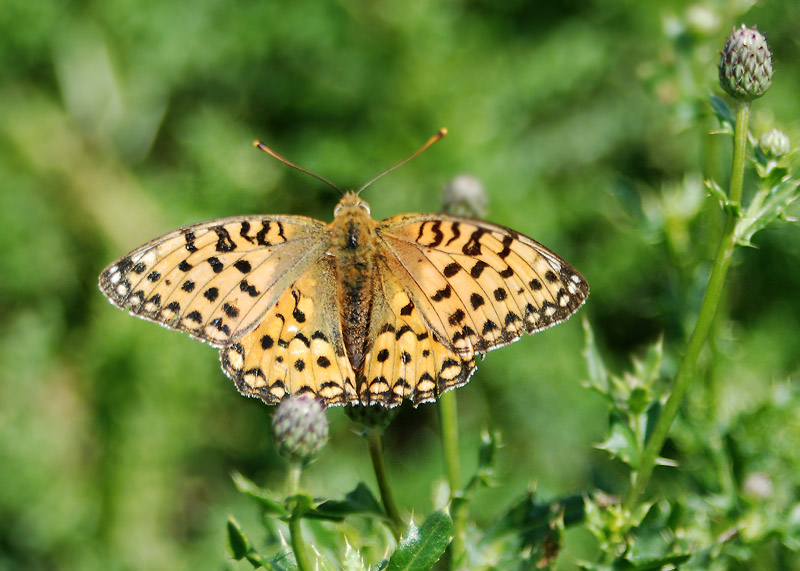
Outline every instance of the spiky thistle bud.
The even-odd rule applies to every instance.
[[[477,218],[486,217],[488,200],[484,186],[478,178],[470,175],[459,175],[444,187],[444,191],[442,199],[444,211],[449,214]]]
[[[273,418],[272,427],[273,438],[279,453],[292,462],[307,463],[311,461],[325,444],[328,438],[328,422],[323,405],[313,397],[306,395],[299,395],[285,399],[278,405]]]
[[[790,140],[787,135],[778,129],[773,129],[761,135],[758,145],[759,151],[768,159],[777,160],[783,157],[789,153],[791,149],[791,145]]]
[[[755,28],[750,29],[743,26],[739,29],[735,29],[726,41],[725,46],[722,52],[719,67],[719,78],[721,87],[729,94],[735,98],[747,101],[751,101],[763,95],[771,84],[773,72],[771,54],[765,38]]]
[[[377,405],[369,406],[355,405],[345,407],[345,413],[352,421],[365,427],[381,431],[385,430],[398,413],[398,408],[388,408]]]

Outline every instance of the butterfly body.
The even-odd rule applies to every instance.
[[[404,214],[377,222],[370,217],[369,206],[354,193],[347,193],[337,206],[330,224],[302,216],[245,216],[215,220],[179,229],[145,244],[109,266],[100,276],[100,289],[115,304],[140,317],[180,330],[220,348],[222,367],[242,393],[274,404],[288,394],[309,393],[332,405],[355,404],[395,406],[408,399],[417,404],[435,400],[442,392],[465,384],[475,369],[474,357],[565,320],[583,304],[589,287],[580,274],[550,250],[522,234],[490,223],[446,215]]]
[[[375,231],[375,221],[371,218],[368,205],[352,193],[347,193],[335,210],[335,219],[329,226],[334,247],[329,253],[336,261],[336,274],[340,304],[339,310],[343,332],[344,342],[352,368],[357,371],[361,367],[367,343],[368,329],[373,298],[377,266],[377,237]]]

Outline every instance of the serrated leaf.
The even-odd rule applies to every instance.
[[[238,490],[256,500],[263,510],[265,514],[271,517],[276,517],[283,518],[288,516],[288,512],[283,502],[274,498],[268,491],[258,486],[253,482],[237,472],[231,474],[235,485]]]
[[[636,440],[636,436],[619,415],[612,411],[608,435],[608,437],[601,443],[595,445],[596,448],[607,451],[611,456],[619,459],[629,466],[635,469],[638,465],[640,452]]]
[[[390,558],[386,567],[386,571],[427,571],[440,559],[452,539],[452,519],[448,514],[442,511],[436,511],[430,515],[420,528],[411,522],[402,537],[399,545]]]
[[[342,563],[342,567],[343,571],[368,571],[368,567],[365,565],[361,554],[348,543],[347,544],[344,559]]]
[[[363,482],[359,482],[357,486],[353,490],[346,494],[344,500],[329,500],[322,503],[314,510],[306,514],[307,518],[325,519],[335,521],[340,521],[349,515],[373,515],[382,517],[385,516],[383,509],[380,504],[371,491]]]
[[[736,230],[736,240],[738,244],[750,246],[752,236],[775,221],[784,217],[787,209],[798,197],[798,187],[800,181],[787,179],[771,188],[765,195],[761,193],[754,198],[751,204],[737,223]]]
[[[733,129],[735,125],[735,117],[733,112],[730,108],[725,100],[715,94],[710,97],[710,103],[712,111],[723,126],[723,127]]]

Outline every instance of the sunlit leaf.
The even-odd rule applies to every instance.
[[[430,515],[426,521],[419,528],[412,522],[408,527],[402,537],[399,545],[388,561],[387,571],[428,571],[442,555],[452,539],[452,518],[444,512],[438,511]]]

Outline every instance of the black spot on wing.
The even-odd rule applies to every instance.
[[[480,277],[484,270],[488,267],[487,263],[479,259],[475,264],[470,271],[470,276],[476,279]]]
[[[427,221],[422,224],[416,241],[421,244],[428,247],[435,248],[443,241],[444,235],[440,228],[441,226],[441,221],[435,220],[437,221]],[[426,225],[430,225],[430,229],[434,236],[431,242],[427,244],[423,244],[421,241],[424,230]]]
[[[481,247],[480,238],[487,232],[479,227],[471,234],[469,239],[465,245],[463,246],[462,251],[465,255],[472,256],[476,256],[481,254]]]
[[[510,256],[511,251],[510,247],[513,242],[512,236],[508,235],[503,237],[502,243],[503,249],[497,254],[501,259],[505,259],[509,254]]]
[[[459,238],[461,234],[460,229],[460,222],[453,222],[450,227],[452,236],[445,245],[447,246]]]
[[[272,245],[266,238],[269,232],[271,223],[268,221],[262,221],[262,228],[257,232],[256,236],[256,240],[259,245],[264,246],[270,246]]]
[[[443,288],[437,291],[431,298],[432,301],[437,302],[450,297],[452,292],[451,286],[448,284]]]
[[[255,297],[259,296],[261,292],[259,292],[255,286],[249,284],[246,279],[240,282],[240,290],[247,293],[251,297]]]
[[[457,309],[454,313],[449,316],[448,320],[451,325],[456,325],[460,323],[465,318],[465,314],[463,310]]]
[[[306,321],[306,316],[304,312],[299,309],[300,293],[293,290],[292,295],[295,300],[295,307],[292,313],[293,317],[298,323],[302,323]]]
[[[310,347],[310,341],[306,336],[299,332],[295,334],[294,339],[296,339],[302,342],[307,348]]]
[[[213,228],[218,237],[218,239],[215,247],[217,252],[230,252],[236,249],[236,245],[233,241],[227,229],[222,226],[217,226]]]
[[[241,222],[239,235],[250,243],[252,244],[255,243],[255,237],[250,236],[249,233],[251,227],[250,222],[245,220]]]
[[[230,335],[230,329],[228,325],[224,324],[221,318],[215,318],[208,324],[226,335]]]
[[[127,256],[121,259],[120,259],[116,266],[109,271],[108,274],[109,275],[117,273],[124,275],[130,271],[134,263]]]
[[[411,327],[406,324],[396,331],[395,336],[396,336],[396,340],[399,340],[405,333],[410,332],[414,333],[413,332],[411,328]]]
[[[223,304],[222,308],[226,315],[234,320],[239,314],[239,309],[227,302]]]
[[[452,262],[445,267],[443,271],[443,275],[447,278],[450,278],[457,274],[462,268],[461,265],[456,262]]]
[[[186,250],[190,252],[196,252],[197,248],[195,245],[195,234],[190,231],[184,231],[185,246]]]

